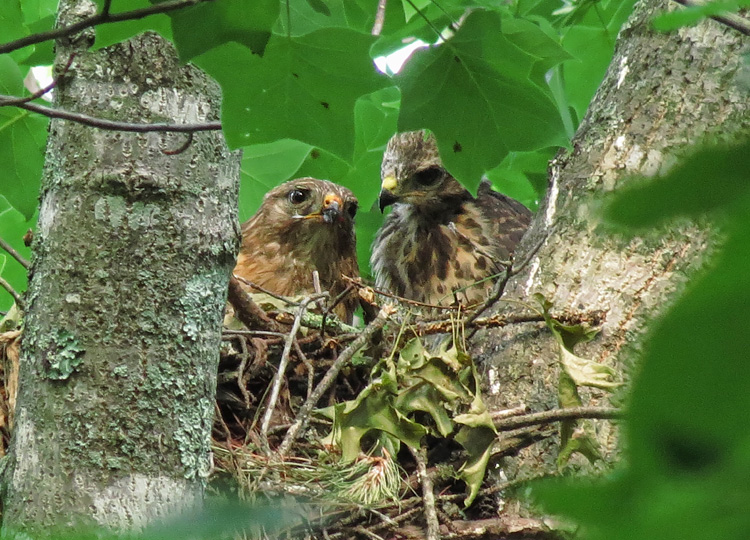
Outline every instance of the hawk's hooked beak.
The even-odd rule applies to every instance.
[[[341,214],[341,209],[343,206],[343,202],[339,196],[334,194],[327,194],[324,199],[323,206],[321,212],[323,218],[326,223],[334,223]]]
[[[397,186],[397,179],[393,176],[387,176],[382,180],[381,189],[379,197],[379,207],[382,213],[386,207],[395,203],[398,199],[393,191]]]

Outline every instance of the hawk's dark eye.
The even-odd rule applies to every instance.
[[[307,200],[309,195],[309,191],[299,189],[295,189],[289,192],[288,197],[289,201],[294,204],[299,204]]]
[[[358,209],[358,204],[356,203],[351,203],[347,205],[347,212],[352,219],[355,217]]]
[[[423,186],[428,186],[434,184],[442,177],[443,173],[443,169],[439,167],[431,167],[419,171],[414,174],[414,178],[416,182]]]

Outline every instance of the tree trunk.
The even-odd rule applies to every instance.
[[[750,94],[739,83],[743,47],[748,41],[737,32],[710,20],[672,33],[657,33],[649,24],[654,15],[676,5],[666,0],[642,0],[619,35],[615,55],[607,74],[574,139],[572,151],[560,155],[551,164],[549,190],[515,259],[521,260],[548,235],[528,266],[509,282],[499,311],[511,313],[519,311],[517,302],[536,304],[531,295],[540,293],[552,303],[552,315],[574,315],[593,320],[603,317],[598,336],[590,343],[576,347],[576,354],[616,368],[621,380],[628,381],[639,356],[650,322],[669,308],[691,276],[705,264],[718,235],[697,224],[681,223],[670,229],[628,239],[615,235],[603,228],[600,210],[602,196],[627,184],[631,175],[653,175],[670,167],[695,144],[704,141],[730,141],[750,127]],[[478,334],[472,353],[485,369],[494,410],[525,405],[536,411],[557,407],[558,343],[542,323],[526,323]],[[548,437],[545,443],[528,447],[516,458],[503,461],[504,474],[511,479],[555,470],[556,444]],[[610,422],[594,422],[596,438],[610,460],[616,455],[617,433]],[[583,391],[584,404],[604,404],[610,396],[600,390]],[[628,386],[615,393],[614,403],[621,404]],[[575,459],[572,465],[588,468],[583,459]],[[506,505],[506,512],[517,512],[515,505]]]
[[[200,502],[210,465],[210,441],[223,308],[238,241],[237,204],[240,159],[228,151],[219,132],[197,133],[185,151],[170,156],[163,152],[182,147],[188,135],[105,131],[54,119],[50,129],[25,324],[14,434],[5,478],[4,521],[5,537],[22,531],[38,537],[52,535],[55,528],[105,527],[120,530],[137,530],[149,522]],[[84,52],[91,33],[72,43],[58,43],[57,65],[65,64],[71,51],[78,50],[73,66],[54,90],[59,106],[94,116],[132,122],[201,123],[219,118],[220,89],[197,69],[180,65],[172,47],[158,36],[146,34],[102,51]],[[90,13],[87,1],[61,1],[60,19],[66,23]]]

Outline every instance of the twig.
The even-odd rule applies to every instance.
[[[368,530],[362,526],[356,526],[353,530],[371,539],[372,540],[384,540],[382,537]]]
[[[729,13],[722,15],[711,15],[710,18],[745,35],[750,36],[750,22],[738,15]],[[676,2],[686,7],[695,7],[703,5],[703,2],[697,2],[694,0],[673,0]]]
[[[180,154],[184,152],[189,148],[193,141],[194,136],[194,132],[189,132],[186,140],[183,144],[176,148],[171,150],[162,150],[163,155],[176,155]]]
[[[249,336],[272,337],[278,337],[285,338],[287,334],[283,332],[264,331],[254,330],[232,330],[226,329],[222,331],[222,335],[230,338],[236,336]]]
[[[372,35],[377,36],[381,34],[384,24],[386,12],[387,0],[379,0],[378,2],[376,14],[375,19],[371,33]]]
[[[312,392],[314,383],[314,367],[302,350],[297,339],[295,339],[294,342],[295,351],[298,356],[304,365],[308,373],[307,395],[308,399]]]
[[[252,288],[257,290],[274,298],[282,301],[289,305],[295,306],[299,306],[299,302],[293,301],[286,297],[279,295],[252,282],[242,277],[235,274],[233,277]]]
[[[216,131],[222,129],[221,122],[210,122],[190,124],[148,123],[132,123],[108,120],[74,112],[33,103],[11,103],[17,100],[15,96],[0,95],[0,107],[10,104],[23,109],[41,114],[50,118],[67,120],[92,127],[108,130],[140,133],[155,132],[180,132],[187,133],[203,131]]]
[[[20,97],[9,99],[0,99],[0,106],[17,106],[32,101],[41,97],[55,88],[59,81],[69,70],[77,53],[72,53],[69,58],[66,64],[59,75],[52,80],[52,82],[43,88],[41,88],[30,95],[25,97]]]
[[[360,334],[351,344],[342,351],[311,394],[299,409],[294,423],[290,428],[279,447],[278,451],[280,455],[284,456],[296,438],[298,433],[305,428],[309,420],[310,413],[318,401],[334,381],[341,369],[347,364],[354,354],[368,342],[374,334],[380,330],[395,311],[395,307],[387,303],[381,309],[377,316]]]
[[[378,295],[397,300],[401,303],[404,303],[434,309],[442,310],[457,311],[462,308],[459,306],[444,306],[416,301],[408,298],[403,297],[378,289],[372,288],[353,278],[343,275],[343,278],[350,283],[359,288],[368,288],[373,290]]]
[[[498,420],[510,417],[516,417],[520,415],[528,413],[528,406],[524,404],[518,406],[513,408],[500,410],[496,411],[490,411],[489,414],[490,418],[494,420]]]
[[[535,314],[507,315],[499,314],[493,316],[475,320],[470,326],[476,329],[483,328],[496,328],[503,327],[514,324],[521,324],[533,322],[544,322],[544,317]],[[414,323],[410,328],[415,334],[420,336],[444,333],[449,333],[455,326],[455,321],[448,319],[423,323]]]
[[[4,278],[0,277],[0,285],[13,297],[18,308],[21,312],[25,312],[25,304],[20,294],[16,292],[13,288]]]
[[[280,328],[277,322],[267,316],[265,313],[242,288],[237,278],[231,276],[229,282],[228,299],[234,308],[236,317],[250,329],[257,328],[265,329],[274,332],[278,332]]]
[[[31,264],[13,248],[10,244],[0,237],[0,248],[2,248],[26,269],[28,270]]]
[[[108,9],[104,9],[100,12],[77,23],[48,31],[34,34],[0,45],[0,55],[31,45],[57,39],[75,34],[87,28],[97,25],[139,19],[156,14],[165,13],[197,4],[208,0],[172,0],[153,5],[145,8],[114,14],[109,13]],[[104,8],[108,7],[106,2]]]
[[[532,413],[513,417],[494,420],[495,428],[499,431],[505,431],[543,424],[573,419],[607,419],[616,420],[624,418],[624,411],[620,409],[608,407],[588,407],[582,406]]]
[[[260,436],[260,440],[261,446],[266,455],[270,454],[270,448],[268,442],[268,431],[274,412],[288,363],[291,349],[297,333],[300,327],[302,317],[309,303],[317,300],[322,295],[312,295],[302,300],[298,308],[291,330],[287,336],[277,372],[273,380],[271,391],[261,425]]]
[[[471,324],[486,310],[490,307],[501,297],[510,278],[516,275],[522,271],[536,255],[546,241],[549,236],[549,231],[533,247],[527,254],[525,258],[516,266],[512,265],[506,270],[502,278],[494,286],[492,292],[485,302],[477,309],[473,313],[467,320],[467,324]]]
[[[408,447],[414,457],[417,465],[417,473],[421,483],[422,491],[422,498],[424,509],[425,519],[427,523],[427,527],[426,540],[440,540],[439,520],[436,509],[435,502],[434,488],[431,476],[428,473],[426,464],[427,460],[425,447],[421,446],[416,449]]]

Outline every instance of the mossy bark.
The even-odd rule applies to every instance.
[[[229,152],[219,132],[196,133],[186,150],[171,156],[164,152],[184,145],[186,134],[112,132],[58,120],[51,123],[25,321],[15,428],[5,477],[4,536],[24,531],[35,536],[50,536],[56,527],[75,529],[95,526],[121,530],[137,530],[150,521],[199,504],[210,465],[210,441],[223,308],[238,241],[237,204],[240,157]],[[84,34],[72,42],[58,43],[58,67],[74,49],[79,54],[55,90],[57,106],[95,116],[131,122],[197,123],[218,119],[220,92],[216,85],[194,67],[180,65],[172,46],[151,33],[100,51],[84,52],[91,35]],[[91,9],[84,1],[61,1],[61,19],[68,22]]]
[[[619,35],[614,60],[573,141],[573,151],[560,154],[551,164],[549,190],[517,255],[518,261],[548,235],[526,269],[510,281],[499,310],[517,313],[520,303],[536,304],[532,296],[539,292],[552,303],[552,314],[604,319],[598,336],[590,343],[576,347],[576,354],[616,368],[621,380],[629,383],[652,321],[671,306],[691,277],[700,271],[720,237],[706,224],[682,222],[644,236],[625,238],[613,234],[602,225],[599,211],[603,196],[626,185],[633,175],[653,175],[666,170],[697,143],[731,140],[750,131],[750,94],[742,83],[742,53],[747,51],[748,40],[735,31],[710,20],[672,33],[657,33],[649,24],[655,14],[679,6],[666,0],[642,0]],[[558,407],[557,387],[559,371],[557,342],[543,324],[530,323],[477,334],[472,352],[486,373],[494,409],[512,408],[523,404],[535,411]],[[517,458],[503,460],[504,475],[512,479],[556,471],[557,436],[523,450]],[[611,422],[592,422],[593,430],[608,460],[616,459],[619,437]],[[600,390],[583,391],[584,404],[626,404],[627,385],[612,396]],[[570,465],[590,472],[591,468],[579,455]],[[519,513],[518,505],[505,502],[504,513]]]

